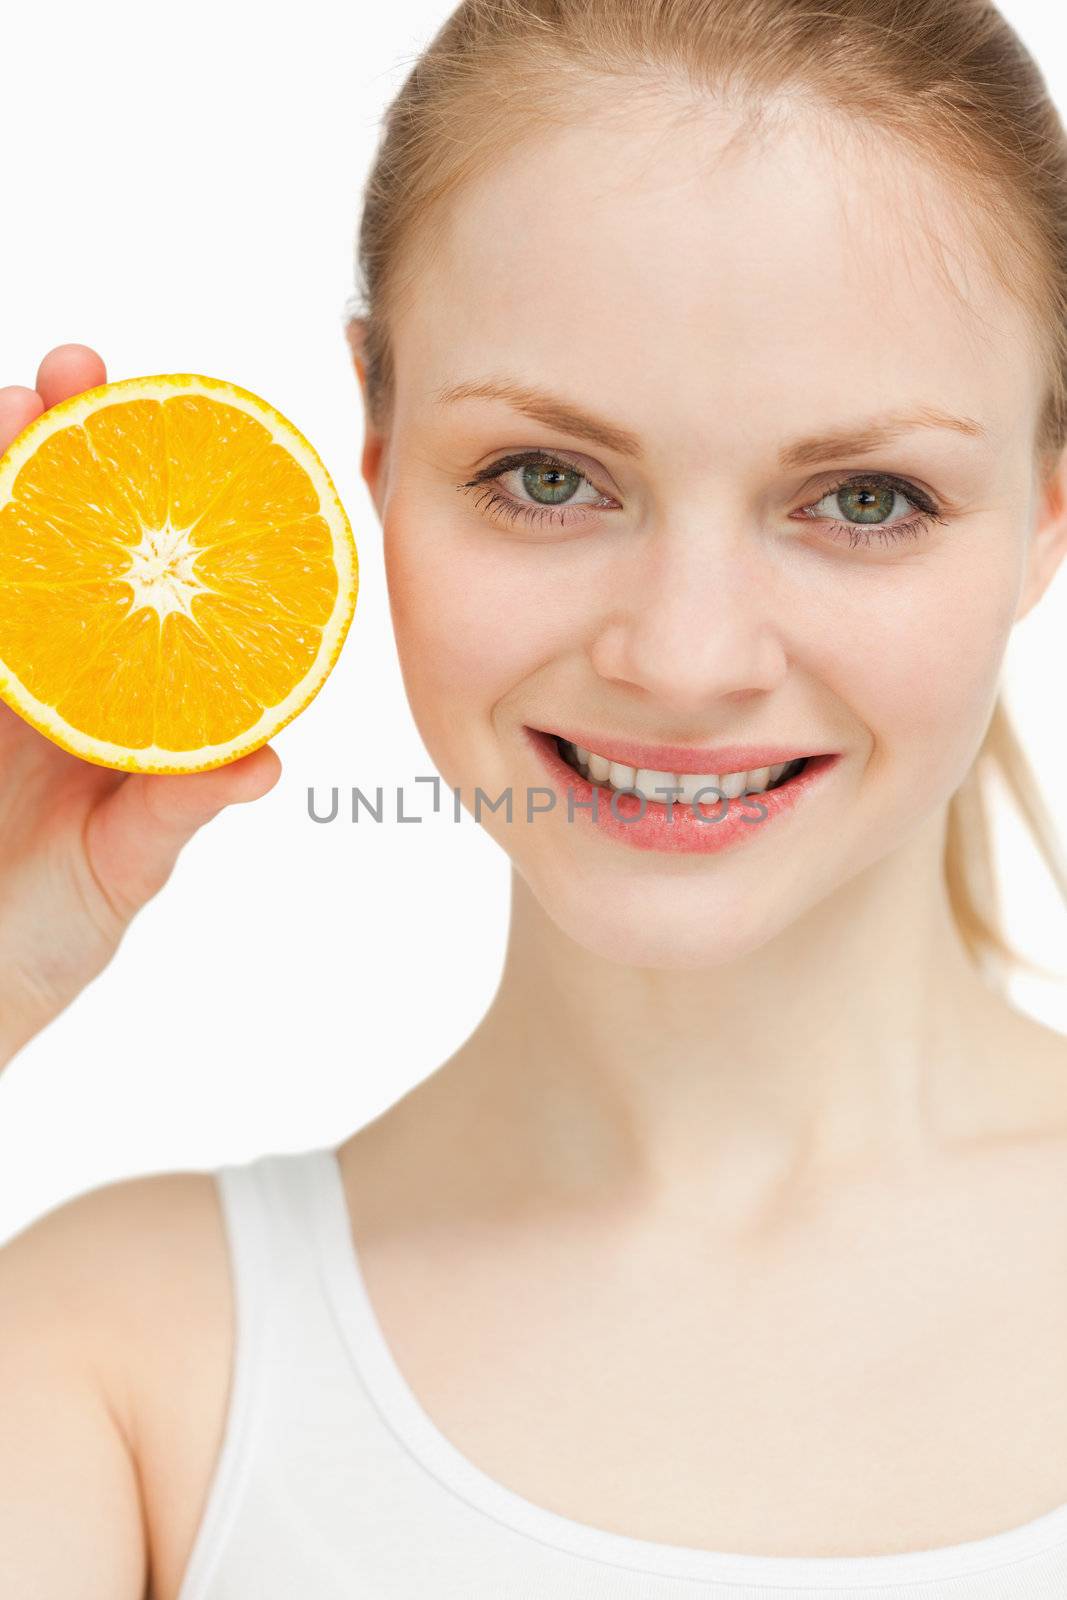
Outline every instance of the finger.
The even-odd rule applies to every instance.
[[[36,388],[45,406],[50,408],[61,401],[86,390],[107,383],[106,368],[100,355],[90,347],[82,344],[66,343],[55,347],[45,355],[37,371]]]
[[[184,826],[188,822],[200,827],[202,814],[204,821],[228,804],[248,802],[263,796],[274,786],[282,770],[279,756],[269,744],[237,760],[201,773],[185,774],[133,774],[127,783],[143,785],[151,813],[163,824]]]
[[[38,391],[15,385],[0,387],[0,454],[6,452],[12,442],[46,407]]]
[[[281,774],[281,762],[269,744],[225,766],[194,774],[133,774],[94,808],[88,820],[84,840],[97,881],[114,906],[128,917],[156,893],[168,879],[180,850],[196,832],[229,804],[252,801],[269,792]]]

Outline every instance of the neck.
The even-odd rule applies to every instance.
[[[628,967],[611,963],[569,939],[545,913],[515,872],[506,960],[496,996],[478,1028],[442,1070],[451,1089],[465,1080],[472,1093],[459,1096],[480,1130],[480,1149],[506,1150],[506,1166],[522,1186],[624,1206],[692,1207],[694,1192],[719,1205],[726,1195],[741,1208],[799,1178],[812,1184],[887,1162],[911,1161],[1003,1131],[1011,1094],[1010,1042],[1023,1019],[986,984],[963,946],[950,910],[943,878],[944,812],[895,852],[863,872],[744,959],[696,971]]]

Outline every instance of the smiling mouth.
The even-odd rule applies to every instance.
[[[712,803],[722,798],[735,799],[747,794],[758,794],[784,787],[802,774],[811,758],[805,757],[770,767],[732,773],[702,774],[653,771],[638,769],[598,756],[595,752],[582,750],[557,735],[550,735],[558,754],[576,773],[595,785],[610,790],[642,794],[648,802],[664,804],[670,799],[681,804],[699,798],[702,803]]]

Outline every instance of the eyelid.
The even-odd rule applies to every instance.
[[[878,483],[892,488],[910,501],[913,506],[936,520],[943,520],[946,508],[944,498],[936,495],[914,480],[903,475],[882,469],[848,471],[837,475],[831,475],[826,487],[818,493],[808,497],[801,509],[808,510],[824,499],[846,488],[870,482]]]
[[[808,505],[817,502],[831,492],[853,482],[869,478],[880,479],[894,484],[903,492],[916,491],[920,497],[926,497],[940,516],[951,517],[961,516],[966,509],[964,503],[954,498],[941,489],[935,489],[912,475],[889,468],[876,466],[845,466],[836,470],[832,469],[818,475],[814,481],[826,484],[816,492],[806,494],[803,504]]]

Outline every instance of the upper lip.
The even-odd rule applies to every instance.
[[[571,743],[633,768],[682,774],[717,775],[724,773],[757,770],[819,753],[811,749],[790,745],[760,745],[742,744],[707,746],[645,743],[594,731],[556,728],[548,731]]]

